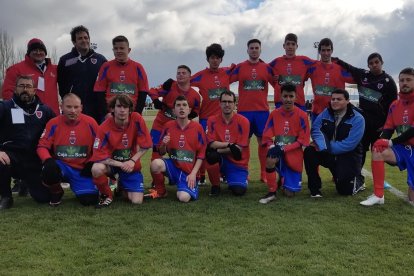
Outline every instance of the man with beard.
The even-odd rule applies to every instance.
[[[50,202],[51,198],[51,194],[48,188],[42,185],[41,174],[42,164],[36,153],[36,149],[38,141],[47,122],[55,116],[52,110],[47,106],[42,103],[36,95],[35,84],[31,76],[17,76],[15,92],[13,98],[10,100],[0,102],[0,193],[1,197],[0,202],[0,209],[7,209],[12,207],[13,201],[10,185],[11,177],[17,178],[21,179],[27,183],[30,194],[35,201],[42,203]]]
[[[370,206],[377,204],[384,204],[384,185],[385,173],[384,162],[393,166],[397,165],[401,171],[406,169],[408,173],[407,179],[408,189],[408,200],[414,203],[414,184],[413,180],[414,174],[414,158],[412,153],[414,144],[414,68],[404,68],[399,75],[399,84],[400,90],[399,95],[399,99],[393,102],[390,107],[387,118],[380,137],[374,144],[372,150],[372,169],[374,189],[374,194],[370,196],[367,200],[360,202],[361,205]],[[392,138],[394,131],[397,131],[397,136]]]

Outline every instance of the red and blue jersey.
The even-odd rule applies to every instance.
[[[121,63],[115,60],[108,61],[103,64],[100,69],[97,80],[94,87],[94,91],[99,92],[106,91],[106,97],[107,103],[114,96],[121,93],[129,95],[133,101],[135,109],[139,91],[148,92],[149,89],[147,75],[145,70],[141,64],[130,59],[125,63]]]
[[[396,131],[398,136],[410,129],[414,127],[414,97],[404,97],[405,99],[400,99],[393,102],[390,106],[388,114],[383,130],[384,132],[388,131],[392,131],[392,132]],[[402,143],[405,145],[409,145],[414,146],[414,137]]]
[[[268,111],[269,107],[267,99],[268,93],[268,85],[269,83],[273,85],[273,76],[272,69],[269,65],[262,61],[255,63],[251,63],[250,61],[246,60],[235,67],[230,76],[230,83],[238,81],[238,93],[239,99],[237,107],[238,111]]]
[[[294,148],[284,155],[284,159],[287,165],[293,170],[301,173],[303,169],[303,153],[302,146],[308,146],[310,139],[310,131],[307,113],[300,109],[301,108],[294,107],[292,111],[287,111],[282,107],[277,109],[272,111],[266,123],[265,129],[263,133],[262,144],[268,146],[272,144],[276,144],[282,147],[289,145],[293,145]]]
[[[307,71],[316,61],[309,58],[305,56],[296,56],[292,57],[282,56],[276,58],[268,64],[273,68],[273,74],[278,77],[278,81],[275,85],[274,90],[274,102],[276,103],[281,102],[281,86],[287,83],[295,84],[296,88],[296,103],[302,106],[305,106],[304,84],[308,78]]]
[[[178,86],[175,80],[172,85],[170,90],[164,90],[161,85],[156,88],[151,88],[149,94],[152,99],[156,99],[162,97],[163,106],[161,110],[159,110],[153,123],[152,129],[160,131],[162,130],[164,126],[168,121],[175,120],[176,117],[173,111],[174,107],[174,101],[178,96],[183,95],[187,98],[188,103],[191,110],[198,114],[200,110],[200,106],[201,100],[200,94],[191,87],[186,91],[181,90]]]
[[[338,64],[334,63],[327,64],[318,61],[308,69],[308,74],[312,82],[312,86],[314,97],[312,108],[312,112],[316,114],[320,114],[324,109],[328,107],[331,97],[332,91],[336,89],[345,89],[345,83],[354,83],[354,81],[351,74],[341,68]]]
[[[166,123],[162,132],[160,140],[161,142],[166,135],[170,135],[170,141],[167,145],[166,149],[170,158],[176,167],[187,174],[190,174],[198,158],[202,160],[205,158],[206,144],[206,140],[204,131],[201,125],[196,122],[191,121],[182,129],[175,120]]]
[[[144,149],[148,149],[152,147],[151,138],[147,127],[144,120],[140,114],[136,112],[132,112],[129,118],[128,125],[122,128],[116,125],[113,117],[108,118],[98,127],[98,134],[94,144],[93,157],[92,159],[96,162],[102,161],[107,159],[111,159],[122,162],[126,161],[137,153],[137,148]],[[140,160],[136,160],[134,171],[138,171],[141,170],[141,164]]]
[[[243,116],[238,114],[233,114],[231,121],[227,124],[224,120],[221,113],[214,116],[209,117],[207,124],[207,139],[209,143],[216,141],[223,142],[234,143],[242,148],[242,158],[238,161],[233,158],[231,154],[225,155],[228,160],[234,164],[242,167],[248,169],[248,164],[250,156],[249,143],[249,138],[250,124],[248,120]]]
[[[73,168],[82,169],[87,161],[88,162],[92,154],[92,147],[96,137],[98,129],[98,125],[93,118],[83,114],[80,114],[77,121],[73,122],[69,121],[63,114],[50,120],[47,124],[38,144],[37,152],[41,160],[44,161],[51,157],[62,161],[66,164]]]
[[[200,119],[208,119],[208,117],[215,115],[221,112],[219,104],[219,100],[220,94],[224,91],[229,90],[230,80],[231,68],[220,68],[216,71],[206,68],[192,76],[191,81],[191,85],[199,88],[199,92],[202,98],[202,103],[199,116]]]

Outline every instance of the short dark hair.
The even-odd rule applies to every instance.
[[[219,99],[221,102],[223,95],[232,96],[233,98],[234,103],[236,103],[236,97],[235,93],[229,90],[223,90],[225,91],[221,92]]]
[[[16,86],[17,86],[17,85],[19,81],[19,80],[23,79],[27,80],[31,80],[33,85],[34,85],[34,80],[32,76],[30,75],[18,75],[16,79],[16,84],[15,82]]]
[[[291,83],[285,83],[287,84],[283,84],[280,89],[281,93],[283,93],[283,91],[290,92],[295,92],[296,94],[296,85],[295,85]]]
[[[375,58],[378,58],[383,65],[383,60],[381,55],[379,53],[375,52],[373,53],[372,53],[368,56],[367,61],[368,64],[369,62],[369,61]]]
[[[292,33],[288,33],[285,37],[285,38],[284,42],[286,43],[288,41],[294,41],[297,45],[298,39],[297,35]]]
[[[349,92],[347,90],[343,89],[336,89],[332,91],[332,95],[335,94],[340,94],[344,95],[345,99],[348,100],[349,100]]]
[[[250,39],[247,43],[247,47],[249,47],[249,45],[253,43],[258,43],[261,47],[261,41],[258,39]]]
[[[76,34],[82,32],[86,32],[89,38],[90,38],[89,32],[87,28],[85,26],[81,25],[77,26],[73,28],[72,29],[70,33],[71,37],[71,41],[74,42],[76,41]]]
[[[174,105],[173,106],[175,107],[177,101],[186,101],[188,104],[188,102],[187,98],[183,95],[179,95],[179,97],[178,95],[174,101]]]
[[[186,65],[180,65],[177,67],[177,71],[179,69],[186,69],[191,75],[191,69]]]
[[[120,35],[116,36],[116,37],[112,39],[112,44],[114,47],[115,43],[120,42],[126,42],[128,45],[129,47],[129,42],[127,38],[126,37],[122,35]]]
[[[133,102],[132,100],[128,95],[124,94],[120,94],[112,97],[109,101],[108,106],[110,109],[114,109],[117,101],[119,101],[119,104],[124,107],[128,107],[130,112],[134,111],[133,110]]]
[[[332,51],[333,49],[333,41],[332,43],[331,39],[327,38],[324,38],[319,42],[318,47],[318,52],[322,51],[321,50],[321,46],[331,46]]]
[[[212,44],[206,48],[206,54],[207,60],[213,55],[214,55],[220,58],[223,58],[225,51],[223,50],[221,45],[216,43],[214,43]]]
[[[403,74],[413,75],[414,77],[414,68],[410,67],[408,67],[403,69],[402,69],[400,73],[399,72],[399,77],[402,73]]]

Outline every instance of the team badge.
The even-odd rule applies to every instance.
[[[128,147],[128,139],[127,134],[124,133],[122,136],[122,144],[125,148]]]
[[[251,75],[253,79],[256,79],[257,78],[257,74],[256,69],[253,68],[252,70],[252,74]]]
[[[378,83],[377,87],[378,89],[382,89],[383,88],[383,84],[382,83]]]
[[[288,75],[291,75],[292,71],[292,68],[290,63],[287,64],[287,69],[286,70]]]
[[[285,135],[288,134],[290,128],[289,127],[289,122],[287,121],[286,120],[284,126],[283,130]]]
[[[408,123],[408,111],[406,110],[404,110],[403,117],[403,123],[406,124]]]
[[[74,145],[76,142],[76,138],[75,131],[70,131],[69,139],[69,143],[72,145]]]
[[[43,115],[43,112],[41,111],[36,111],[35,114],[38,119],[41,119]]]
[[[183,134],[181,134],[179,140],[179,147],[182,148],[184,147],[185,143],[185,138]]]
[[[225,130],[225,134],[224,138],[225,142],[230,142],[230,137],[231,139],[230,134],[230,133],[228,129]]]
[[[91,58],[90,61],[91,59],[91,63],[95,65],[97,63],[97,59],[95,58]]]
[[[221,86],[219,85],[221,84],[219,79],[218,76],[214,76],[214,82],[217,87]]]
[[[126,72],[122,71],[120,73],[120,81],[123,82],[125,81],[125,73]]]
[[[99,143],[100,143],[100,139],[99,138],[95,138],[95,140],[93,146],[94,149],[98,149]]]
[[[330,75],[331,74],[327,73],[325,75],[325,84],[328,84],[330,80]]]
[[[55,78],[57,76],[55,74],[51,72],[50,75],[51,77]]]

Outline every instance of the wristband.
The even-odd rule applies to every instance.
[[[131,158],[129,160],[135,163],[137,162]]]

